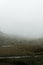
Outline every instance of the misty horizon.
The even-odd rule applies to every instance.
[[[4,32],[4,33],[16,35],[21,36],[27,38],[38,38],[42,37],[43,39],[43,0],[34,0],[36,1],[32,0],[31,1],[27,0],[21,0],[23,1],[18,0],[14,1],[15,0],[11,1],[13,0],[1,0],[0,3],[0,31]]]

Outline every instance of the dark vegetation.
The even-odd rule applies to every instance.
[[[23,65],[21,64],[26,65],[43,65],[43,38],[31,40],[26,40],[15,37],[10,36],[2,33],[1,31],[0,34],[0,57],[5,57],[12,56],[28,56],[30,57],[18,58],[9,58],[11,59],[7,58],[1,58],[3,59],[0,58],[0,65]]]
[[[43,55],[41,56],[36,57],[32,55],[32,56],[25,58],[17,58],[19,59],[15,58],[16,59],[12,58],[11,59],[5,58],[7,59],[3,58],[5,59],[0,59],[0,65],[43,65]]]

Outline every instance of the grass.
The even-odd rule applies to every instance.
[[[40,46],[37,45],[33,46],[35,45],[31,46],[30,44],[30,46],[26,44],[27,45],[22,44],[24,45],[16,45],[15,47],[15,45],[12,47],[0,47],[0,56],[21,56],[25,55],[26,56],[27,55],[31,57],[18,58],[9,58],[11,59],[7,58],[4,58],[0,59],[0,65],[23,65],[21,64],[26,65],[43,65],[43,49],[42,45]]]
[[[41,55],[43,51],[43,49],[42,45],[38,46],[37,44],[37,46],[33,45],[34,46],[26,44],[25,44],[22,44],[18,45],[14,45],[10,47],[0,47],[0,56],[25,56],[33,54],[33,53],[36,54],[40,52]]]
[[[4,57],[8,56],[6,57],[11,56],[31,56],[29,57],[24,58],[26,57],[23,58],[20,58],[16,59],[18,58],[14,58],[8,59],[9,58],[4,59],[6,58],[2,59],[4,58],[0,59],[0,65],[23,65],[21,64],[26,65],[43,65],[43,38],[32,40],[22,40],[13,38],[7,37],[1,35],[0,38],[0,56]],[[8,47],[9,44],[10,47]],[[5,46],[5,47],[4,48],[4,46]]]
[[[32,55],[32,56],[28,58],[29,57],[25,58],[21,58],[17,59],[16,57],[16,59],[10,58],[12,59],[5,58],[7,59],[0,59],[0,65],[23,65],[21,64],[26,65],[43,65],[43,56],[36,57]]]

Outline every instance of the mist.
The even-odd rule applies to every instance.
[[[21,36],[27,38],[38,38],[43,37],[43,0],[0,0],[0,31],[4,32],[4,33],[16,35]]]

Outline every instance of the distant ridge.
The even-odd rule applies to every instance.
[[[34,45],[38,45],[43,44],[43,38],[35,39],[28,39],[28,40],[21,37],[9,34],[4,33],[0,31],[0,46],[7,45],[15,45],[15,44],[17,45],[21,44],[19,45],[23,44]]]

